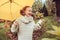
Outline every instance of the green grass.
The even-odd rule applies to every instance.
[[[0,23],[0,40],[9,40],[9,39],[6,34],[6,32],[9,30],[2,27],[4,24],[5,23]]]
[[[2,29],[4,28],[0,29],[0,40],[9,40],[9,39],[6,34],[6,31],[7,33],[8,29]]]
[[[44,18],[47,22],[45,24],[47,30],[53,30],[52,25],[54,25],[58,27],[59,25],[60,27],[60,24],[55,20],[53,16],[49,16]],[[47,33],[45,33],[42,38],[51,38],[58,40],[60,37],[59,38],[58,37],[58,36]],[[46,40],[47,40],[48,39],[46,39]]]
[[[4,23],[0,23],[0,27],[4,25]]]

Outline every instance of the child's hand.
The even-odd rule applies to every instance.
[[[19,25],[17,21],[15,21],[14,24],[14,26],[18,26]]]

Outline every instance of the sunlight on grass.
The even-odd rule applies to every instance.
[[[58,39],[50,38],[44,38],[41,40],[56,40]]]

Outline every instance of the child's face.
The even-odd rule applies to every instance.
[[[33,8],[29,7],[25,10],[26,15],[32,15],[32,9]]]

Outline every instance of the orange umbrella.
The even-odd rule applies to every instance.
[[[19,13],[20,9],[25,6],[32,6],[32,5],[34,2],[34,0],[0,0],[0,19],[3,19],[12,21],[21,16]]]

